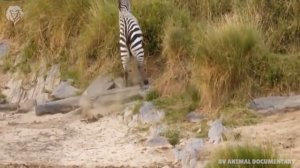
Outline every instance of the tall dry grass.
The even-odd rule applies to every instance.
[[[224,1],[196,0],[181,1],[177,0],[132,0],[133,12],[138,19],[143,31],[147,65],[146,69],[156,89],[162,97],[168,97],[186,95],[191,87],[200,97],[198,104],[200,108],[217,109],[234,100],[246,100],[254,96],[278,93],[299,92],[300,75],[299,44],[300,31],[299,16],[300,3],[296,0],[280,0],[276,1],[262,0],[251,0],[247,1],[237,0]],[[122,73],[118,49],[118,15],[117,0],[28,0],[24,1],[0,1],[0,33],[3,38],[10,39],[16,43],[24,61],[19,69],[28,71],[35,70],[33,65],[43,61],[50,65],[56,63],[62,64],[62,73],[65,78],[75,78],[79,85],[84,86],[89,80],[100,73],[112,73],[118,75]],[[25,18],[14,27],[4,18],[5,9],[10,5],[18,4],[24,9]]]

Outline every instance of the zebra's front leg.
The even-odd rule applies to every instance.
[[[141,89],[146,89],[146,87],[149,83],[148,79],[146,77],[144,70],[143,62],[138,62],[137,65],[138,70],[140,78],[140,82],[139,82]]]
[[[128,69],[129,59],[130,59],[129,55],[124,55],[121,57],[123,66],[124,74],[124,78],[125,86],[128,87],[129,85],[128,74],[129,76]]]
[[[125,69],[124,67],[124,78],[125,86],[128,87],[129,86],[128,77],[128,69],[127,68]]]

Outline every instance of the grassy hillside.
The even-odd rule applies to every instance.
[[[182,110],[192,110],[196,108],[218,109],[235,100],[247,100],[254,96],[278,93],[299,92],[300,80],[300,2],[296,0],[230,0],[226,1],[216,0],[142,0],[132,0],[133,10],[139,21],[144,32],[146,55],[146,70],[160,97],[160,101],[169,101],[169,105],[181,103],[185,106]],[[0,29],[1,37],[15,42],[15,49],[21,53],[22,63],[16,68],[28,72],[34,70],[34,65],[44,60],[49,64],[62,63],[63,76],[75,78],[78,84],[83,86],[97,74],[110,72],[116,75],[122,74],[120,63],[118,47],[118,12],[116,0],[46,0],[6,1],[2,0],[0,7]],[[23,9],[26,17],[14,27],[4,19],[6,6],[18,3]]]

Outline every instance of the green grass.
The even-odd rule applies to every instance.
[[[217,150],[216,152],[206,167],[207,168],[260,168],[291,168],[292,166],[293,165],[283,164],[232,164],[219,164],[220,159],[221,160],[226,160],[235,159],[250,160],[250,163],[251,163],[253,158],[254,160],[259,159],[281,159],[277,153],[270,147],[266,147],[255,145],[233,145],[231,146],[227,146]]]
[[[0,94],[0,99],[6,99],[6,97],[1,91]]]
[[[180,141],[181,134],[179,130],[177,129],[171,129],[167,130],[164,134],[163,132],[163,136],[165,136],[170,144],[174,146],[178,144]]]
[[[252,111],[251,111],[245,107],[241,106],[240,108],[239,105],[235,105],[233,106],[224,108],[220,110],[220,115],[225,126],[228,127],[234,127],[251,125],[256,124],[261,121],[261,116],[260,116]]]
[[[139,101],[136,103],[135,104],[133,108],[133,114],[139,114],[141,106],[142,107],[144,103],[143,101]]]
[[[147,100],[145,101],[152,101],[160,97],[159,93],[157,92],[159,91],[153,90],[149,92],[148,92],[145,99]]]

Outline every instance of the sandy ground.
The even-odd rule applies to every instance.
[[[170,150],[149,148],[145,147],[141,141],[139,135],[128,134],[128,127],[124,124],[121,116],[114,115],[106,116],[97,122],[88,124],[80,121],[80,116],[74,112],[67,114],[61,114],[38,117],[32,112],[27,114],[6,114],[0,113],[0,168],[10,165],[16,167],[23,164],[28,165],[38,165],[44,167],[52,166],[57,167],[74,167],[72,166],[86,167],[162,167],[172,162]]]
[[[295,161],[294,168],[300,168],[300,111],[294,111],[296,112],[291,112],[278,114],[265,118],[263,122],[256,125],[237,128],[236,131],[241,133],[242,140],[252,143],[265,144],[271,145],[277,150],[279,155],[284,159],[291,159]]]

